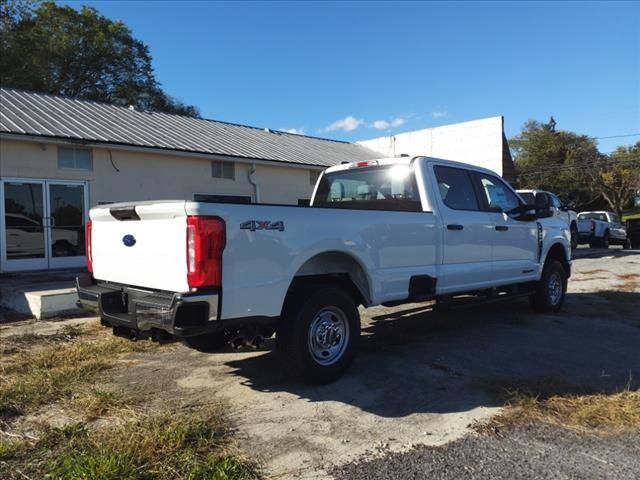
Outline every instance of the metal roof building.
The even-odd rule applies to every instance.
[[[131,146],[250,159],[325,167],[338,164],[343,161],[354,161],[380,157],[377,153],[356,144],[340,141],[300,135],[273,130],[164,113],[139,111],[124,107],[109,104],[2,88],[0,92],[0,132],[11,134],[125,146]]]

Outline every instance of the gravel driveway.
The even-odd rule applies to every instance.
[[[502,437],[479,436],[468,426],[488,419],[503,408],[502,390],[522,381],[554,381],[569,388],[580,387],[614,393],[629,384],[637,389],[640,371],[640,254],[616,249],[605,251],[579,250],[564,311],[553,315],[534,315],[525,300],[435,313],[430,305],[406,305],[394,308],[377,307],[362,311],[363,335],[359,355],[346,376],[333,384],[316,388],[292,381],[277,360],[272,339],[257,351],[200,353],[179,345],[159,353],[140,352],[132,355],[126,366],[107,370],[100,379],[100,388],[118,390],[133,396],[142,395],[152,405],[192,404],[226,401],[240,447],[262,465],[268,478],[454,478],[583,477],[640,478],[638,438],[631,436],[593,437],[554,427],[537,426],[505,432]],[[0,334],[20,333],[20,326],[0,326]],[[40,322],[28,328],[46,328],[47,322]]]

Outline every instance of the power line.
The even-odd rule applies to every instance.
[[[593,137],[591,138],[598,139],[606,139],[619,138],[636,136],[640,136],[640,133],[632,133],[628,134],[626,134],[607,136],[597,137]]]
[[[581,169],[591,165],[604,166],[622,165],[638,163],[640,164],[640,155],[630,155],[623,159],[600,159],[583,162],[577,165],[557,165],[536,170],[523,172],[518,174],[518,177],[537,175],[547,173],[557,173],[560,171],[566,170]]]

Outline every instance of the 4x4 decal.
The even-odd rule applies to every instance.
[[[249,230],[253,232],[257,230],[273,230],[284,231],[285,227],[283,221],[275,221],[253,220],[248,220],[250,221],[245,221],[240,224],[240,229],[245,230]]]

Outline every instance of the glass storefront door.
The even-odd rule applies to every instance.
[[[85,221],[88,215],[87,182],[53,181],[17,179],[3,179],[0,186],[0,205],[1,271],[35,270],[39,269],[80,267],[85,264]]]

